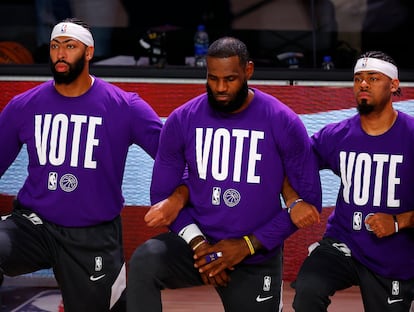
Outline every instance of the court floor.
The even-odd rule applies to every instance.
[[[163,311],[166,312],[225,312],[216,293],[212,287],[204,286],[185,289],[171,290],[165,290],[163,293]],[[360,288],[355,287],[339,292],[337,292],[335,296],[331,298],[332,302],[329,308],[329,312],[364,312],[360,296],[359,289]],[[294,311],[291,306],[294,294],[294,290],[285,282],[283,297],[284,305],[283,312],[292,312]]]
[[[1,312],[63,312],[61,305],[61,298],[59,290],[55,287],[36,287],[35,285],[27,286],[22,285],[20,286],[6,286],[1,289]],[[205,286],[174,290],[165,290],[162,292],[163,304],[163,312],[225,312],[217,295],[212,287]],[[339,292],[332,298],[332,303],[329,308],[329,312],[363,312],[363,310],[358,287]],[[288,284],[285,284],[283,297],[284,303],[284,312],[293,312],[291,305],[294,293]]]

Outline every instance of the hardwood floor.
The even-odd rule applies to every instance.
[[[164,312],[224,312],[221,302],[213,287],[209,286],[196,287],[173,290],[169,289],[162,291],[163,309]],[[38,278],[6,278],[0,293],[0,311],[29,311],[27,310],[15,310],[13,309],[25,302],[38,293],[45,290],[34,287],[42,285],[47,286],[44,279]],[[352,288],[338,292],[331,298],[332,303],[329,307],[329,312],[364,312],[358,286]],[[294,293],[288,282],[285,282],[283,292],[284,312],[293,312],[292,304]],[[38,309],[35,311],[50,311],[57,312],[57,308],[49,309]],[[56,285],[47,285],[52,289],[56,289]],[[55,280],[49,278],[50,282]],[[51,296],[51,300],[55,300]]]
[[[174,290],[167,290],[163,291],[163,312],[224,312],[224,310],[217,294],[212,287],[204,286],[191,288]],[[360,297],[359,288],[355,287],[337,293],[331,298],[332,302],[329,308],[329,312],[347,312],[351,311],[356,312],[363,312],[362,302]],[[287,283],[285,283],[283,296],[284,304],[283,312],[293,312],[292,306],[291,306],[294,294],[294,292]]]

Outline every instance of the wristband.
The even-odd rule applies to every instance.
[[[246,235],[247,236],[243,236],[243,238],[246,242],[248,246],[250,253],[250,255],[253,255],[255,252],[255,250],[251,241],[249,237]]]
[[[196,224],[190,224],[186,226],[179,231],[178,235],[187,242],[188,245],[192,239],[198,236],[202,236],[205,237],[201,231]]]
[[[399,231],[399,227],[398,220],[396,215],[392,215],[393,217],[395,229],[395,233],[398,233]]]
[[[303,199],[301,198],[299,198],[292,202],[291,204],[288,208],[287,210],[290,215],[291,211],[296,204],[303,201]]]

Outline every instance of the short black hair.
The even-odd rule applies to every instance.
[[[390,56],[384,52],[380,51],[367,51],[369,52],[362,53],[359,58],[374,58],[382,60],[390,63],[398,67],[394,59]]]
[[[240,40],[234,37],[225,36],[225,37],[220,38],[213,42],[209,47],[207,54],[207,56],[218,58],[225,58],[235,56],[239,56],[240,64],[243,65],[247,64],[250,60],[250,56],[247,48],[245,44]]]

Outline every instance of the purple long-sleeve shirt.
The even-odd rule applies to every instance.
[[[21,204],[30,208],[47,220],[63,226],[88,226],[111,220],[119,215],[124,203],[121,187],[128,149],[131,144],[139,144],[153,159],[157,151],[162,122],[152,108],[135,93],[124,91],[117,87],[95,77],[94,83],[86,93],[78,97],[65,97],[58,93],[53,85],[53,81],[48,81],[13,98],[0,114],[0,177],[16,158],[23,145],[27,145],[28,159],[28,176],[18,193],[17,197]]]
[[[335,210],[329,218],[325,235],[342,241],[349,247],[354,257],[363,264],[376,273],[389,278],[404,279],[414,278],[414,230],[402,230],[396,234],[383,238],[378,238],[364,222],[369,215],[379,212],[390,214],[400,214],[414,209],[414,198],[413,194],[414,178],[414,118],[399,111],[397,121],[386,133],[376,136],[367,135],[361,127],[359,114],[341,122],[328,125],[312,136],[312,141],[322,169],[330,169],[341,178],[341,182]]]
[[[275,98],[254,88],[254,99],[244,111],[234,114],[228,114],[215,111],[209,106],[206,93],[191,100],[171,113],[162,130],[159,149],[154,165],[151,192],[152,204],[167,197],[181,181],[185,167],[188,165],[188,184],[190,193],[190,206],[184,208],[170,228],[177,233],[188,224],[195,223],[212,243],[227,238],[237,238],[253,233],[269,252],[257,254],[247,261],[260,261],[272,255],[276,249],[282,245],[284,240],[297,229],[293,224],[286,210],[282,209],[280,195],[285,174],[288,175],[290,183],[303,199],[321,209],[321,187],[316,160],[312,152],[308,134],[301,120],[292,110]]]

